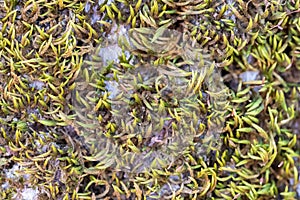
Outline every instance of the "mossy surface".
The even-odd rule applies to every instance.
[[[300,198],[299,174],[300,164],[300,1],[245,1],[241,0],[181,1],[159,0],[65,1],[30,0],[26,1],[5,1],[0,1],[0,176],[0,199],[295,199]],[[155,153],[141,171],[128,167],[137,152],[161,151],[163,144],[176,144],[171,135],[177,131],[182,134],[193,135],[184,139],[184,148],[169,157],[158,155],[157,164],[153,160]],[[126,51],[125,46],[120,52],[105,61],[94,52],[109,45],[112,35],[120,32],[123,28],[130,33],[145,32],[134,39],[139,42],[130,46],[134,50]],[[162,30],[170,30],[188,37],[187,41],[193,41],[193,51],[161,51],[155,46],[148,46],[156,41],[165,41]],[[207,62],[214,64],[212,70],[218,74],[203,81],[204,75],[195,73],[193,53],[195,49],[199,49]],[[160,128],[150,130],[149,125],[145,126],[145,133],[158,133],[149,138],[135,133],[137,129],[122,125],[140,126],[159,112],[167,120],[150,122],[156,124],[162,123]],[[120,85],[125,85],[130,95],[123,98],[125,105],[112,98],[112,93],[121,96]],[[194,94],[187,97],[188,103],[181,103],[179,99],[186,99],[177,90],[181,83]],[[207,142],[204,137],[214,123],[221,124],[208,140],[213,142]],[[118,144],[118,153],[112,156],[112,145],[98,145],[103,138],[111,144]],[[141,38],[154,30],[150,43]],[[216,88],[225,91],[222,100],[218,97]],[[162,143],[161,135],[168,135],[168,143]],[[137,121],[127,120],[127,114]],[[117,156],[124,158],[123,162],[118,162]],[[119,110],[124,118],[116,117]],[[167,74],[159,79],[159,73]],[[205,74],[215,74],[208,70]],[[222,80],[214,81],[222,75]],[[174,86],[174,80],[180,83]],[[29,197],[27,193],[36,194]],[[144,121],[140,116],[146,116]]]

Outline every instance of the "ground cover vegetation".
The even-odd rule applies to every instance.
[[[285,1],[201,0],[192,1],[152,0],[101,0],[97,1],[59,0],[54,1],[42,0],[0,0],[0,192],[0,199],[295,199],[300,198],[299,174],[300,162],[300,0]],[[28,198],[28,192],[35,195]]]

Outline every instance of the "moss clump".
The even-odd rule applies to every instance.
[[[197,1],[143,0],[131,1],[123,0],[91,2],[81,1],[5,1],[0,1],[0,125],[0,185],[0,195],[2,199],[11,199],[19,197],[28,188],[40,191],[38,199],[140,199],[144,198],[169,199],[291,199],[300,198],[295,189],[299,186],[299,151],[300,147],[299,132],[300,91],[299,80],[300,69],[299,48],[300,43],[299,26],[299,1],[218,1]],[[123,69],[116,69],[114,64],[97,74],[85,69],[83,63],[99,44],[106,39],[116,23],[129,29],[136,28],[170,29],[182,33],[188,33],[190,41],[195,41],[196,46],[215,63],[230,91],[230,101],[225,110],[224,129],[218,133],[222,142],[220,147],[212,147],[208,156],[195,152],[204,142],[193,140],[179,158],[168,166],[131,174],[118,170],[117,165],[102,165],[106,160],[99,154],[96,160],[94,155],[98,147],[94,143],[95,137],[89,137],[75,121],[96,116],[81,116],[75,111],[72,92],[79,87],[88,87],[78,83],[81,72],[87,80],[123,79],[126,72],[131,75],[136,72],[125,67],[129,64],[126,56],[120,59]],[[96,113],[106,125],[106,129],[114,129],[108,110],[114,110],[112,102],[101,92],[106,90],[107,83],[102,81],[96,83],[99,92],[97,101],[102,100],[104,108]],[[164,57],[160,60],[153,53],[137,48],[138,52],[130,52],[130,56],[136,56],[138,60],[157,61],[157,65],[166,66],[165,62],[180,63],[180,59]],[[205,101],[205,95],[195,94],[204,105],[203,111],[209,121],[209,109],[216,111],[218,107]],[[257,79],[244,80],[242,75],[250,71],[258,71]],[[167,94],[162,99],[171,103],[168,108],[176,110],[176,101]],[[143,87],[150,95],[145,99],[153,103],[153,90]],[[23,175],[19,180],[8,173],[18,167],[14,174]],[[127,142],[122,142],[125,151],[130,149]],[[145,85],[145,77],[140,73],[135,74],[141,74],[142,80],[138,84]],[[116,72],[115,77],[105,77],[112,73]],[[159,93],[165,87],[159,87]],[[86,127],[87,131],[93,127]]]
[[[88,61],[83,70],[82,77],[75,83],[79,86],[74,95],[74,100],[78,119],[77,123],[85,140],[91,147],[92,156],[86,159],[101,162],[106,168],[114,166],[114,168],[137,173],[147,170],[159,169],[169,167],[181,156],[191,153],[208,155],[210,148],[221,146],[220,134],[224,124],[224,117],[226,110],[228,91],[221,82],[221,78],[210,59],[209,55],[204,55],[199,47],[189,40],[189,36],[173,30],[163,28],[155,30],[149,28],[131,29],[127,35],[123,32],[110,34],[92,57],[92,61]],[[121,26],[119,29],[126,30]],[[102,116],[106,116],[105,121]],[[199,141],[194,143],[194,139]]]

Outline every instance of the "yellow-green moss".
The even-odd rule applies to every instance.
[[[300,108],[300,27],[299,0],[289,1],[223,1],[219,0],[203,1],[140,0],[90,1],[49,1],[45,0],[13,1],[0,1],[0,172],[0,199],[18,199],[27,188],[39,191],[39,199],[184,199],[294,199],[299,198],[295,188],[299,187],[300,149],[299,116]],[[226,110],[224,127],[220,134],[222,145],[219,149],[212,147],[209,154],[196,154],[196,149],[201,141],[194,141],[187,152],[164,169],[155,169],[140,173],[131,173],[119,171],[114,168],[100,165],[99,159],[93,160],[93,147],[86,144],[84,134],[76,125],[73,97],[79,75],[85,73],[83,64],[108,35],[114,24],[123,25],[128,29],[145,27],[156,29],[163,26],[169,29],[189,33],[191,40],[195,40],[205,54],[209,54],[222,75],[224,82],[230,90],[229,103]],[[259,74],[255,80],[243,81],[241,74],[256,70]],[[18,167],[14,174],[19,176],[9,176],[7,172]],[[103,112],[102,119],[109,125],[110,121]],[[87,70],[86,78],[93,78]],[[103,87],[103,83],[98,82],[99,88]]]

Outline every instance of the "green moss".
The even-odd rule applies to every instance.
[[[13,199],[27,188],[36,189],[40,192],[38,199],[124,199],[162,198],[179,199],[299,199],[296,189],[299,185],[300,151],[299,115],[300,107],[299,10],[299,0],[282,2],[273,1],[266,2],[254,1],[176,1],[162,0],[133,1],[121,0],[100,2],[72,1],[4,1],[0,2],[0,138],[0,199]],[[178,52],[158,56],[149,45],[161,38],[160,31],[166,29],[186,34],[190,41],[195,41],[196,47],[214,63],[230,91],[230,96],[222,95],[211,101],[197,93],[193,102],[198,98],[204,123],[198,130],[205,131],[211,125],[210,120],[217,121],[224,126],[214,133],[219,145],[210,144],[204,151],[199,151],[205,142],[203,138],[189,140],[176,159],[161,158],[163,165],[147,169],[140,173],[129,172],[111,164],[106,151],[99,151],[97,140],[100,132],[91,133],[92,126],[87,123],[75,124],[96,117],[105,124],[101,128],[111,131],[104,136],[113,137],[118,127],[110,113],[119,110],[112,102],[107,91],[107,81],[118,80],[125,83],[127,77],[136,78],[135,88],[152,93],[139,101],[139,93],[132,96],[136,104],[142,101],[145,105],[136,110],[137,116],[150,107],[154,107],[153,117],[160,105],[154,106],[155,86],[161,91],[165,84],[162,79],[160,85],[148,84],[144,74],[134,72],[135,67],[124,54],[119,57],[120,65],[108,63],[98,71],[100,60],[93,54],[99,45],[104,45],[109,33],[113,32],[116,24],[131,29],[143,31],[157,30],[152,42],[140,43],[128,54],[141,63],[156,66],[171,63],[178,66],[185,59],[178,57]],[[124,151],[144,151],[146,147],[142,142],[118,140]],[[212,98],[220,87],[208,88],[214,83],[223,82],[216,76],[211,76],[201,90]],[[175,110],[179,99],[167,91],[161,98],[166,107]],[[75,111],[78,106],[74,101],[78,101],[81,108],[89,107],[88,111],[102,101],[95,113],[87,115]],[[89,87],[96,88],[97,93],[89,98],[76,92],[79,87],[82,91]],[[258,70],[257,79],[244,81],[241,74]],[[6,174],[15,166],[22,166],[15,174],[19,174],[20,179]],[[169,73],[179,74],[176,68],[165,70]],[[124,108],[126,112],[133,112],[134,106]],[[193,76],[184,76],[185,81],[193,81]],[[94,64],[94,71],[87,67]],[[176,93],[176,88],[170,88],[171,92]],[[195,118],[203,119],[195,113]],[[150,102],[147,107],[145,100]]]

